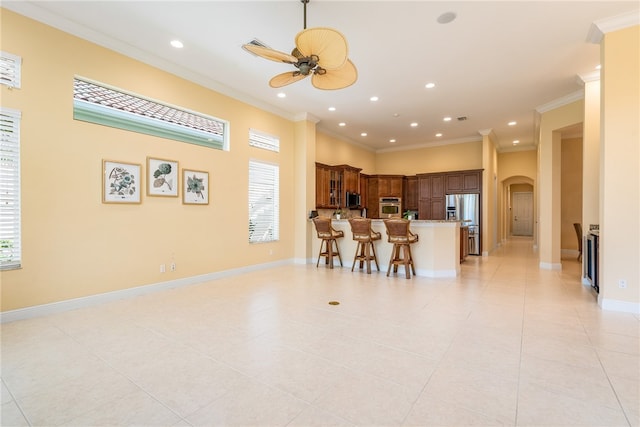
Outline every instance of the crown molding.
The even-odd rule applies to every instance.
[[[600,72],[599,70],[584,74],[578,74],[576,79],[578,83],[578,84],[583,85],[590,82],[599,81],[600,79]]]
[[[584,94],[583,90],[579,90],[565,96],[549,102],[545,104],[538,106],[535,110],[539,113],[544,113],[555,109],[572,103],[576,101],[584,99]]]
[[[636,10],[627,12],[615,16],[594,21],[591,25],[587,35],[587,42],[598,44],[602,41],[604,34],[633,26],[640,25],[640,10]]]
[[[320,119],[310,113],[306,112],[301,112],[303,113],[299,113],[294,116],[293,121],[297,122],[300,121],[308,121],[313,123],[316,124],[320,122]]]
[[[417,144],[402,146],[379,149],[375,150],[376,153],[392,152],[413,150],[427,148],[434,148],[432,147],[451,145],[467,143],[479,142],[483,141],[477,137],[465,137],[463,138],[453,139],[449,140],[432,142],[428,142]]]

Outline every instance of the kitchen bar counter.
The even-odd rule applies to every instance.
[[[413,233],[419,235],[419,241],[411,245],[412,253],[417,276],[438,278],[443,277],[456,277],[460,272],[460,221],[411,220],[410,228]],[[349,222],[345,219],[339,220],[334,219],[332,223],[333,227],[344,232],[344,237],[338,240],[339,247],[343,262],[345,268],[351,268],[357,244],[352,238],[352,234]],[[383,220],[372,219],[372,228],[376,231],[381,233],[382,239],[374,242],[377,254],[381,272],[386,273],[391,254],[392,244],[387,241],[386,229]],[[314,225],[309,220],[312,240],[312,262],[316,264],[321,242],[317,237]],[[400,266],[398,273],[404,279],[404,272]],[[376,273],[375,265],[372,265],[372,274]],[[339,263],[336,258],[333,264],[339,267]],[[357,264],[354,273],[358,269]],[[321,259],[321,264],[325,261]]]

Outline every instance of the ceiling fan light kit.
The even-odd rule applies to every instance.
[[[295,36],[295,47],[290,54],[278,51],[265,46],[249,43],[242,45],[243,49],[263,58],[292,65],[297,69],[274,76],[269,82],[270,87],[278,88],[303,79],[311,75],[311,82],[314,87],[325,90],[333,90],[345,88],[355,83],[357,79],[357,70],[355,66],[348,58],[348,45],[345,37],[338,31],[330,28],[322,27],[306,28],[306,5],[310,0],[300,0],[304,5],[304,29]]]

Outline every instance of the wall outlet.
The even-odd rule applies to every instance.
[[[172,262],[170,266],[170,270],[173,272],[174,271],[176,271],[176,266],[175,262]]]
[[[165,273],[166,271],[165,264],[161,264],[160,267],[160,273]]]
[[[627,281],[624,279],[620,279],[618,282],[619,288],[624,289],[628,288],[627,287]]]

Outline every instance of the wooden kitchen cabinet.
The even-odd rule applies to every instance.
[[[404,180],[403,210],[418,210],[418,180],[417,176],[407,176]]]
[[[316,163],[316,208],[332,208],[344,207],[346,204],[346,192],[360,193],[360,184],[359,175],[361,169],[346,165],[341,165],[333,166],[320,163]]]
[[[356,193],[360,193],[360,182],[359,184],[360,177],[360,173],[361,169],[356,168],[349,166],[344,165],[338,167],[342,170],[343,190],[345,192]]]
[[[403,198],[403,182],[404,176],[400,175],[374,175],[369,178],[377,181],[377,197],[394,197]]]
[[[364,208],[369,208],[368,203],[368,184],[369,176],[364,174],[360,174],[359,180],[360,187],[361,203],[361,207]]]
[[[466,225],[460,228],[460,262],[463,262],[469,254],[469,229]]]
[[[446,182],[445,183],[445,189],[447,194],[476,193],[481,193],[481,184],[482,170],[469,170],[467,171],[463,171],[447,172],[445,175]]]
[[[419,218],[429,220],[441,220],[445,219],[445,176],[441,173],[435,173],[433,174],[423,174],[417,175],[418,181],[418,202]]]

